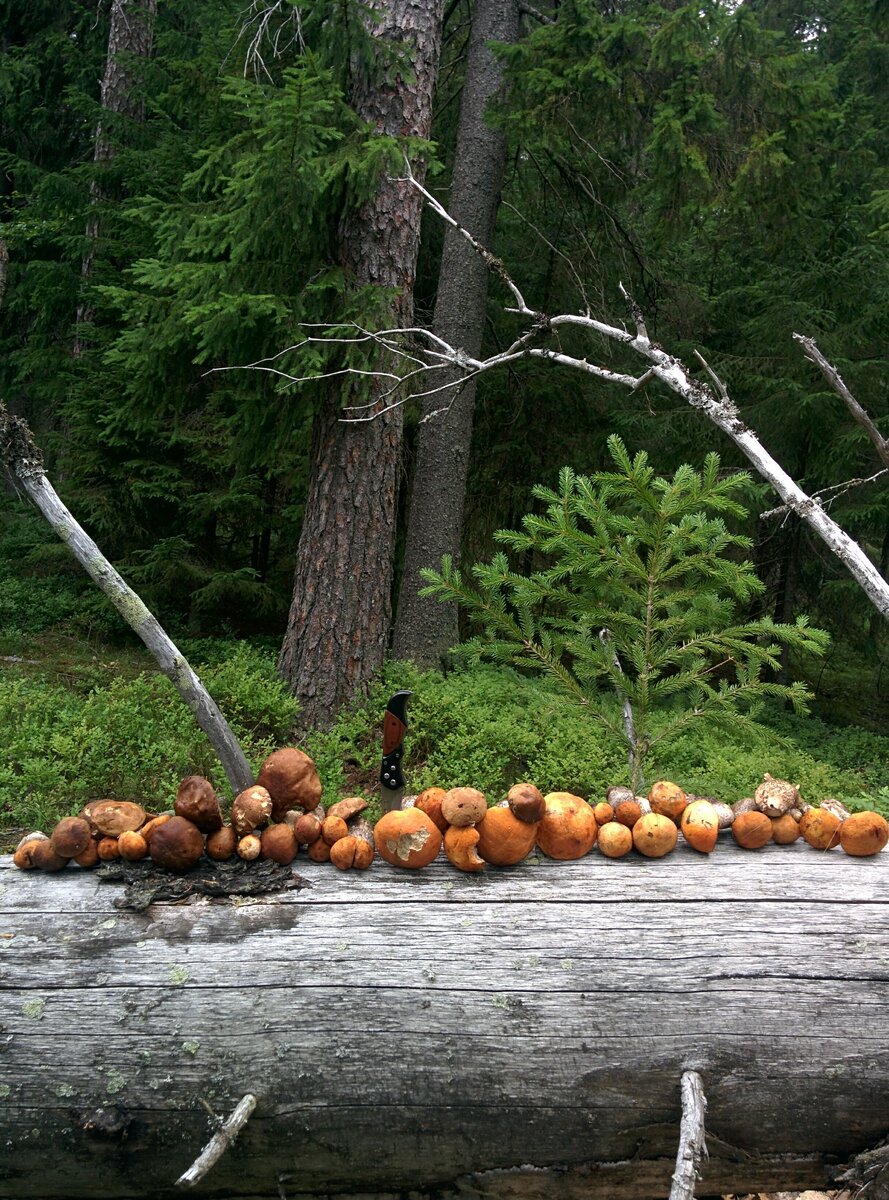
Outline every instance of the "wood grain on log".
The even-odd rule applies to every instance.
[[[504,1200],[663,1197],[668,1193],[678,1144],[682,1072],[697,1071],[706,1093],[708,1153],[697,1195],[824,1185],[833,1165],[883,1140],[889,1111],[889,857],[857,860],[796,845],[749,853],[723,842],[709,859],[682,847],[664,860],[588,858],[571,864],[531,860],[517,868],[464,877],[443,863],[414,874],[376,863],[370,872],[346,876],[301,858],[294,865],[311,886],[247,903],[157,904],[140,914],[114,908],[120,890],[74,868],[53,876],[15,871],[6,857],[0,867],[0,1197],[167,1197],[212,1132],[206,1111],[228,1112],[247,1091],[257,1095],[257,1109],[239,1139],[196,1190],[199,1195],[239,1198],[402,1194]]]

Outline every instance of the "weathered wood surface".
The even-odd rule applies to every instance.
[[[709,1154],[698,1194],[823,1185],[834,1164],[883,1139],[889,1122],[889,854],[862,861],[798,846],[745,853],[724,842],[710,859],[682,847],[663,861],[587,859],[574,864],[531,860],[515,869],[465,877],[443,863],[413,874],[378,863],[367,874],[345,874],[298,859],[294,865],[309,887],[256,901],[156,904],[140,915],[112,906],[122,891],[74,868],[55,876],[18,872],[0,858],[0,1197],[166,1197],[213,1132],[206,1105],[225,1117],[247,1091],[257,1094],[257,1110],[233,1148],[194,1191],[201,1196],[242,1198],[404,1194],[518,1200],[667,1196],[678,1142],[681,1073],[700,1071],[706,1092]]]

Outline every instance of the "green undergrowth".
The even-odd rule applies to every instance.
[[[409,792],[431,786],[475,785],[496,802],[516,780],[531,780],[544,791],[564,790],[597,800],[610,784],[627,782],[627,763],[620,747],[604,739],[584,711],[569,704],[544,681],[527,679],[509,669],[482,667],[443,674],[419,671],[410,664],[390,663],[364,699],[345,710],[330,732],[309,734],[303,745],[317,762],[328,801],[356,792],[373,801],[377,794],[382,717],[388,695],[404,687],[411,690],[404,766]],[[154,809],[169,807],[179,779],[188,773],[206,774],[226,796],[227,783],[206,739],[168,681],[134,653],[122,659],[95,654],[61,672],[51,657],[41,664],[5,664],[0,676],[0,724],[4,752],[0,762],[0,827],[44,828],[99,795],[135,799]],[[647,779],[669,778],[691,791],[733,801],[751,793],[765,772],[792,779],[812,803],[833,795],[854,807],[875,807],[889,815],[889,738],[855,727],[835,726],[817,718],[766,710],[759,716],[768,728],[761,734],[731,737],[692,728],[659,751]],[[276,675],[274,648],[221,639],[182,645],[237,733],[254,769],[272,748],[290,742],[298,708]]]

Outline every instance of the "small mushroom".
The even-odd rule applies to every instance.
[[[246,861],[253,861],[259,858],[262,848],[261,837],[255,833],[251,833],[244,836],[238,841],[237,848],[238,857]]]
[[[365,811],[369,803],[362,797],[355,796],[345,798],[331,805],[327,813],[327,817],[337,817],[347,822]]]
[[[322,822],[313,812],[302,814],[294,825],[294,833],[298,845],[311,845],[321,837]]]
[[[208,856],[215,861],[228,861],[236,853],[238,839],[231,825],[225,824],[219,829],[214,831],[207,836],[205,848]]]
[[[184,778],[179,784],[174,805],[175,814],[189,820],[203,833],[208,834],[222,827],[223,817],[218,797],[210,781],[203,777],[194,775]]]
[[[619,799],[615,804],[613,810],[613,820],[626,826],[631,829],[644,814],[640,803],[635,797]]]
[[[442,814],[442,801],[447,793],[445,789],[433,786],[424,790],[414,800],[413,806],[422,811],[433,820],[441,833],[445,832],[449,824]]]
[[[84,869],[89,869],[96,866],[100,860],[98,854],[98,841],[92,837],[86,849],[79,855],[72,860]]]
[[[233,801],[231,817],[235,833],[241,838],[267,825],[272,816],[273,808],[272,798],[264,786],[254,785],[238,794]]]
[[[204,848],[204,840],[202,834],[193,823],[180,816],[173,816],[170,820],[156,827],[152,834],[149,846],[150,855],[156,865],[172,872],[182,873],[192,868],[202,856]]]
[[[263,830],[260,838],[261,844],[261,858],[284,865],[289,865],[296,856],[298,847],[293,830],[290,826],[283,822],[269,826]]]
[[[688,803],[686,794],[683,789],[674,783],[662,780],[654,783],[648,795],[651,811],[659,815],[665,816],[676,823],[680,821],[682,814]]]
[[[444,835],[444,847],[447,858],[457,868],[465,872],[477,872],[485,869],[486,863],[477,853],[477,847],[480,837],[479,830],[473,826],[450,825]]]
[[[311,861],[321,863],[330,861],[332,848],[320,835],[315,841],[308,846],[307,852],[308,856]]]
[[[120,856],[117,837],[105,836],[98,839],[97,844],[97,856],[100,861],[105,862],[116,861]]]
[[[800,797],[798,788],[794,785],[785,780],[773,778],[769,773],[765,773],[762,782],[756,789],[753,797],[755,808],[770,817],[779,817],[799,803]]]
[[[148,844],[138,831],[124,831],[117,840],[118,849],[120,857],[127,861],[140,861],[148,855]]]
[[[581,858],[591,850],[597,839],[598,827],[592,808],[584,799],[567,792],[553,792],[545,797],[546,811],[537,829],[537,843],[544,854],[551,858],[559,860],[572,860]]]
[[[615,810],[612,804],[607,802],[600,802],[593,806],[593,812],[600,827],[606,824],[614,821]]]
[[[476,789],[469,787],[458,787],[448,791],[442,799],[441,806],[442,817],[451,825],[462,827],[468,826],[483,820],[487,811],[487,803],[484,794]]]
[[[764,813],[756,809],[749,809],[736,815],[731,828],[734,839],[741,848],[754,850],[761,848],[772,841],[773,832],[771,819]]]
[[[633,847],[633,833],[629,827],[616,821],[610,821],[602,824],[598,832],[597,844],[600,852],[608,858],[619,858],[628,855]]]
[[[256,782],[261,787],[267,790],[272,799],[274,820],[280,821],[288,810],[298,806],[308,811],[315,809],[321,800],[322,786],[314,761],[305,753],[295,748],[290,747],[277,750],[267,757],[260,769]]]
[[[361,870],[367,869],[373,863],[374,853],[373,847],[365,839],[350,834],[330,846],[329,861],[340,870],[356,869]]]
[[[77,817],[67,817],[61,819],[56,825],[51,835],[50,839],[54,852],[63,858],[74,858],[86,851],[92,839],[92,832],[87,820]]]
[[[507,794],[507,802],[513,814],[518,820],[531,824],[535,824],[541,820],[545,812],[546,808],[544,797],[535,785],[528,783],[520,783],[513,786]]]
[[[37,864],[34,860],[34,852],[37,846],[43,843],[49,844],[50,839],[43,832],[34,832],[24,836],[19,842],[13,856],[13,862],[16,867],[23,870],[37,869]]]
[[[348,827],[345,820],[340,817],[328,815],[321,824],[321,835],[324,841],[331,846],[341,839],[347,836],[349,832]]]
[[[488,811],[483,821],[476,827],[479,837],[476,848],[479,856],[486,862],[496,866],[512,866],[526,858],[536,843],[539,823],[531,824],[516,817],[510,807],[497,806]]]

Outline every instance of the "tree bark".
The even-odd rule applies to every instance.
[[[123,116],[140,124],[144,119],[144,100],[137,63],[148,58],[152,50],[154,22],[157,10],[157,0],[112,0],[106,65],[101,87],[100,101],[103,112]],[[81,267],[82,284],[86,286],[91,278],[100,230],[100,219],[95,208],[103,198],[102,184],[94,177],[90,189],[91,211],[87,221],[85,250]],[[114,159],[118,152],[118,145],[108,132],[107,122],[100,120],[96,127],[94,143],[94,164],[106,163]],[[92,322],[93,311],[87,297],[83,296],[77,310],[74,356],[79,358],[84,348],[83,328]]]
[[[312,464],[304,522],[298,547],[293,596],[278,669],[300,702],[303,728],[329,725],[341,705],[367,683],[383,663],[390,633],[392,578],[402,420],[401,407],[386,409],[386,383],[374,378],[369,396],[333,390],[324,398],[315,424]],[[369,70],[356,63],[352,99],[357,114],[380,134],[392,137],[428,138],[431,127],[431,108],[440,50],[443,0],[371,0],[364,12],[369,32],[378,40],[379,52]],[[383,173],[371,200],[345,214],[339,230],[340,261],[357,288],[373,285],[397,292],[390,311],[395,324],[411,324],[422,199],[409,184]],[[378,400],[379,419],[365,423],[342,421],[343,405]],[[394,69],[383,62],[385,43],[402,43],[409,49],[409,62]]]
[[[404,570],[400,588],[392,653],[425,666],[438,666],[446,652],[459,640],[457,606],[418,596],[421,568],[438,567],[444,554],[459,560],[476,391],[475,379],[469,379],[453,398],[448,414],[422,421],[419,430],[416,464],[408,522]],[[476,0],[465,68],[449,209],[454,218],[486,246],[492,244],[505,162],[505,136],[485,121],[486,108],[503,86],[503,66],[490,47],[490,41],[511,42],[519,36],[519,12],[516,0]],[[446,229],[432,329],[451,345],[459,346],[475,357],[481,351],[489,273],[481,258],[455,229]],[[447,403],[439,396],[429,396],[422,402],[424,418]]]
[[[710,857],[681,843],[664,859],[587,857],[573,862],[529,860],[511,869],[487,868],[484,879],[456,871],[443,859],[417,872],[381,864],[346,876],[301,854],[293,865],[310,886],[260,896],[250,905],[156,902],[142,912],[115,907],[123,889],[73,866],[55,875],[17,870],[0,857],[0,997],[0,1196],[12,1200],[175,1200],[177,1180],[215,1131],[206,1109],[227,1115],[247,1091],[256,1097],[255,1113],[196,1193],[204,1198],[370,1200],[664,1200],[670,1190],[683,1111],[680,1078],[696,1071],[707,1098],[709,1159],[701,1162],[700,1196],[824,1187],[837,1164],[885,1139],[889,1109],[889,1021],[885,961],[889,953],[889,851],[868,860],[798,844],[745,852],[725,833]]]

